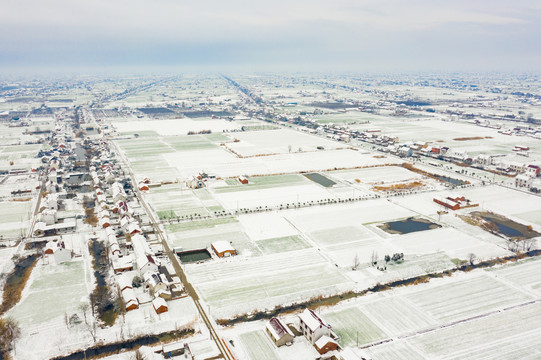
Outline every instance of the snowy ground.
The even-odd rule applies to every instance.
[[[213,132],[221,132],[225,130],[228,131],[240,129],[239,123],[232,122],[228,122],[224,120],[218,120],[198,121],[187,118],[181,118],[183,119],[159,120],[132,121],[116,122],[115,126],[119,132],[123,132],[127,131],[131,132],[144,131],[155,131],[162,136],[173,135],[185,135],[191,131],[196,133],[205,130],[210,130]]]

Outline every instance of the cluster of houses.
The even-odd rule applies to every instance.
[[[206,182],[212,179],[215,179],[215,175],[211,175],[202,170],[196,175],[189,177],[186,181],[186,186],[192,189],[197,189],[205,187]]]
[[[33,235],[39,237],[57,235],[71,233],[75,231],[77,226],[76,217],[72,213],[60,211],[63,206],[63,201],[68,197],[63,185],[62,169],[63,165],[56,157],[50,160],[48,169],[44,171],[42,178],[42,182],[45,186],[42,190],[42,196],[40,200],[40,205],[38,217],[33,229]]]
[[[340,348],[337,342],[339,338],[332,329],[331,325],[326,322],[319,314],[310,309],[306,309],[298,316],[299,324],[299,328],[294,330],[304,336],[321,355],[326,354],[334,355]],[[274,344],[278,347],[285,345],[290,345],[293,343],[295,336],[292,330],[293,325],[289,326],[284,321],[276,317],[272,317],[268,322],[266,326],[266,332]]]
[[[92,165],[89,169],[96,197],[96,208],[98,220],[97,226],[102,229],[103,238],[108,250],[108,257],[113,269],[125,307],[127,311],[138,309],[140,304],[150,302],[157,314],[168,311],[167,300],[178,298],[185,295],[184,289],[179,278],[171,275],[166,266],[162,266],[161,256],[163,252],[163,246],[156,236],[148,218],[131,190],[128,179],[122,183],[123,173],[112,157],[106,144],[97,142],[98,155],[92,160]],[[137,277],[142,281],[134,281]],[[142,289],[137,291],[134,287]],[[145,184],[144,180],[140,185]]]

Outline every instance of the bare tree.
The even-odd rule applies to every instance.
[[[357,270],[357,269],[359,265],[359,258],[358,254],[355,254],[355,257],[354,257],[352,270]]]
[[[64,321],[67,328],[69,328],[70,323],[69,321],[69,317],[66,311],[64,314]]]
[[[472,253],[471,252],[468,256],[468,260],[469,264],[473,266],[476,259],[476,255]]]
[[[133,360],[146,360],[146,358],[140,350],[141,349],[137,349],[132,357]]]
[[[373,251],[371,257],[371,265],[374,266],[376,265],[378,260],[378,256],[376,251]]]
[[[517,243],[515,241],[508,239],[507,238],[506,243],[508,250],[509,250],[513,252],[517,252],[518,248]]]
[[[84,320],[86,325],[87,324],[88,326],[87,315],[87,311],[88,311],[90,307],[88,303],[81,303],[78,307],[78,308],[83,314]]]
[[[97,340],[97,325],[96,321],[94,321],[90,324],[86,324],[86,327],[92,337],[94,344]]]
[[[19,325],[17,321],[10,317],[5,318],[0,320],[0,352],[8,352],[13,349],[15,352],[15,345],[17,341],[21,335],[21,331]]]

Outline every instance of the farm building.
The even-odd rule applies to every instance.
[[[299,315],[302,333],[310,342],[313,346],[322,336],[331,336],[331,326],[324,321],[320,316],[310,309],[305,309],[304,312]]]
[[[278,318],[274,317],[269,320],[266,326],[266,331],[269,336],[277,347],[279,347],[285,344],[293,342],[294,335],[284,322]]]
[[[226,241],[219,241],[211,243],[211,246],[213,250],[218,256],[219,257],[226,257],[231,256],[236,254],[236,250],[232,247],[230,243]]]
[[[140,183],[139,184],[139,190],[142,191],[149,191],[150,189],[148,185],[146,183],[142,182]]]
[[[448,196],[449,197],[434,198],[433,200],[434,202],[447,208],[453,210],[458,210],[462,208],[476,207],[479,204],[473,204],[467,199],[463,196],[458,196],[454,197]]]
[[[244,184],[248,184],[249,183],[248,179],[244,176],[240,176],[238,179],[240,183]]]
[[[152,302],[153,307],[157,314],[158,314],[169,311],[168,310],[168,309],[166,301],[161,297],[156,297]]]
[[[324,354],[330,351],[337,350],[338,348],[338,343],[328,336],[323,336],[318,340],[317,340],[315,344],[314,343],[316,349],[320,354]]]

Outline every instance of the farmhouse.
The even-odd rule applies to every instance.
[[[291,331],[283,321],[278,318],[274,317],[269,320],[266,326],[266,331],[269,336],[277,347],[279,347],[285,344],[293,342],[294,336]]]
[[[320,316],[310,309],[306,309],[299,316],[301,326],[301,330],[303,334],[310,342],[313,346],[322,336],[331,336],[331,326],[324,321]]]
[[[240,176],[238,179],[240,183],[244,184],[248,184],[249,183],[248,180],[245,176]]]
[[[211,246],[214,252],[216,253],[218,257],[226,257],[231,256],[236,254],[236,250],[232,247],[230,243],[222,240],[223,241],[212,242]]]
[[[158,314],[169,311],[168,310],[168,309],[166,301],[161,297],[156,297],[152,302],[153,307],[157,314]]]
[[[330,351],[337,350],[338,348],[338,343],[328,336],[323,336],[318,340],[316,341],[315,346],[316,350],[321,354],[324,354]]]

